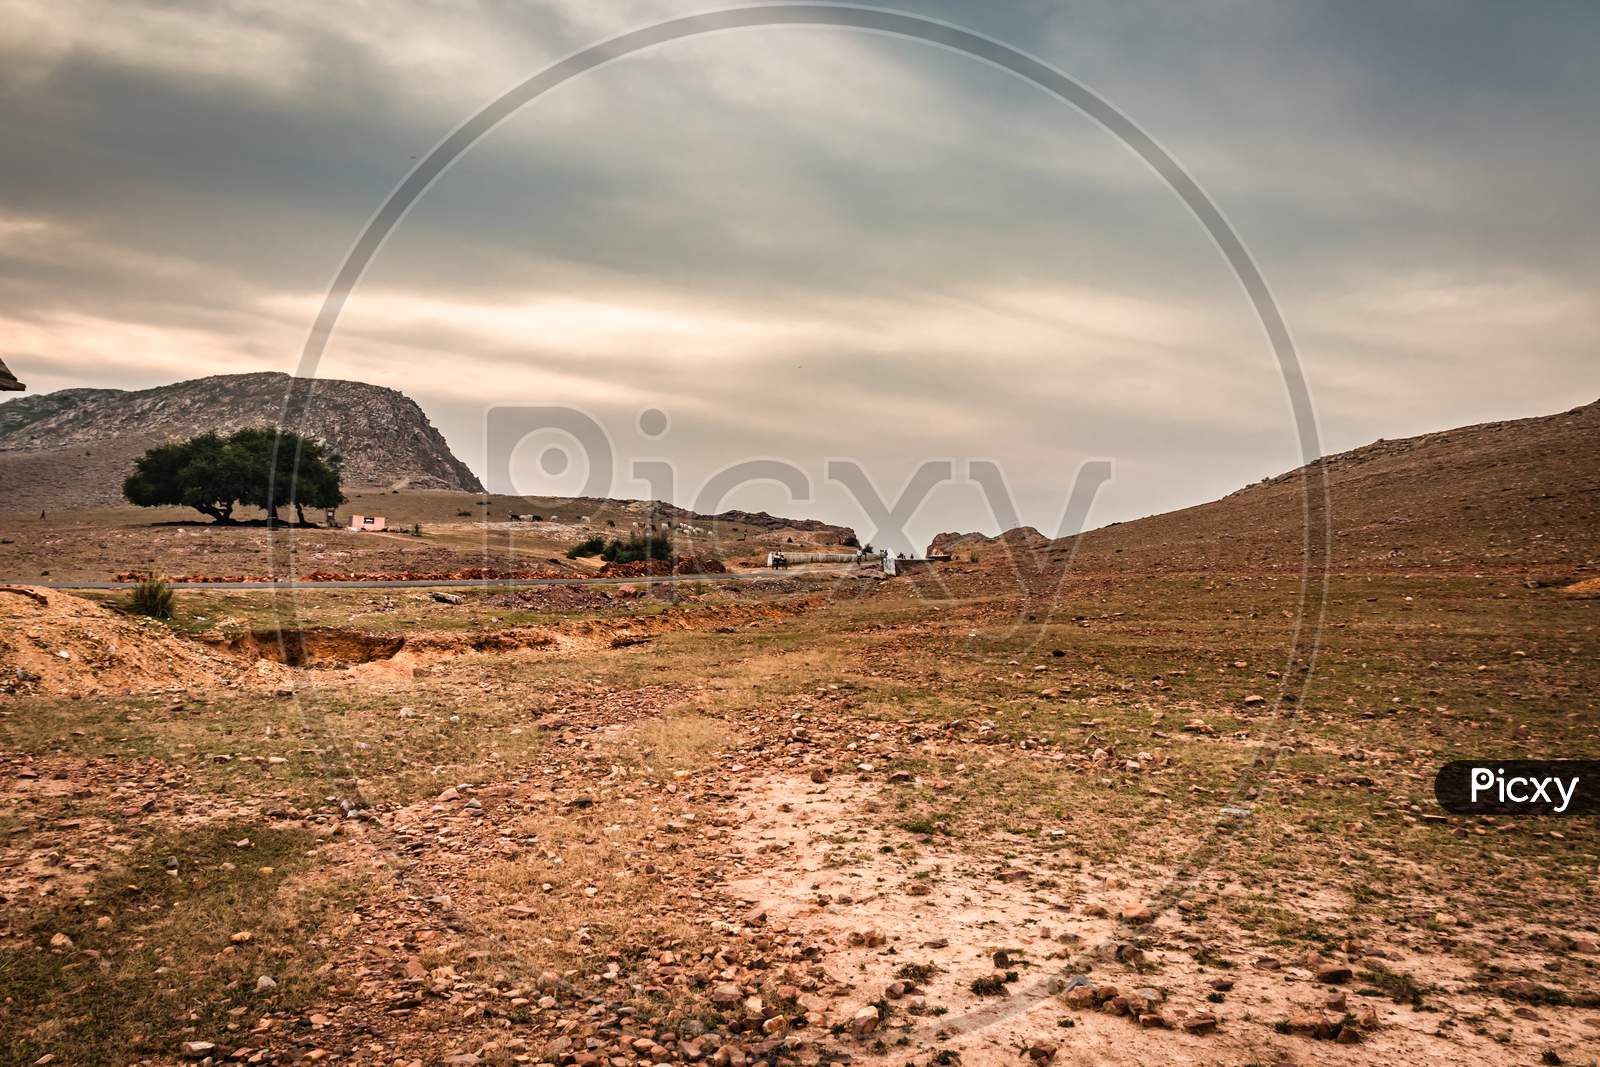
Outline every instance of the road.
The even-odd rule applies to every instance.
[[[802,575],[858,573],[852,566],[799,569],[795,567],[785,571],[762,570],[703,575],[691,574],[632,578],[616,577],[514,579],[296,581],[270,582],[172,582],[173,590],[234,590],[238,591],[407,588],[503,588],[549,586],[630,585],[658,583],[733,581],[757,581]],[[132,588],[135,582],[115,582],[14,580],[0,579],[0,585],[24,586],[65,591],[111,591]]]

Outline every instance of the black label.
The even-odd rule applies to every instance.
[[[1600,760],[1457,760],[1443,766],[1435,781],[1435,797],[1442,808],[1454,814],[1491,815],[1591,815],[1600,813]]]

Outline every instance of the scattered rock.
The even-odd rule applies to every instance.
[[[1148,904],[1140,903],[1131,903],[1123,907],[1120,912],[1120,917],[1123,922],[1135,925],[1146,924],[1153,921],[1157,916],[1156,910]]]
[[[1058,1052],[1058,1046],[1052,1043],[1044,1041],[1037,1041],[1027,1048],[1027,1055],[1036,1064],[1048,1064],[1054,1061]]]

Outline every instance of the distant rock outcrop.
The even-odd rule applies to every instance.
[[[1030,525],[1013,529],[994,537],[975,532],[969,533],[948,532],[935,535],[928,546],[927,555],[969,556],[987,546],[999,545],[1006,548],[1019,548],[1028,549],[1040,547],[1048,543],[1049,539]]]
[[[454,454],[417,404],[398,390],[351,381],[292,378],[282,372],[213,376],[140,391],[72,389],[0,403],[0,486],[4,486],[5,509],[104,506],[121,503],[120,485],[136,457],[153,445],[211,431],[226,433],[247,427],[282,424],[321,441],[342,456],[347,485],[483,492],[479,479]]]

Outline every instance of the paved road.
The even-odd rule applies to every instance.
[[[766,570],[704,575],[693,574],[630,578],[614,577],[514,579],[295,581],[271,582],[171,582],[173,589],[258,591],[267,590],[367,589],[392,588],[500,588],[517,587],[606,585],[719,581],[760,581],[792,576],[855,573],[855,568],[847,566],[809,569],[792,568],[782,572]],[[0,579],[0,585],[25,586],[66,591],[79,590],[116,590],[132,588],[137,582],[57,582]]]

